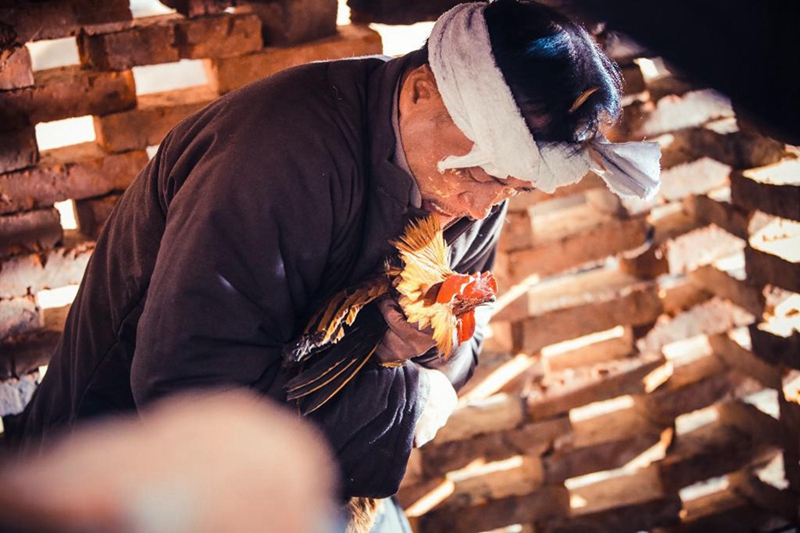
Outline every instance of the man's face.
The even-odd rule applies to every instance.
[[[488,216],[493,206],[518,193],[530,190],[530,182],[513,178],[501,179],[489,175],[480,167],[446,170],[442,173],[437,169],[438,162],[449,156],[466,155],[472,148],[473,144],[454,123],[447,112],[428,66],[423,66],[410,72],[404,81],[400,96],[400,130],[406,158],[420,190],[425,210],[438,214],[444,225],[458,218],[467,217],[478,220]]]

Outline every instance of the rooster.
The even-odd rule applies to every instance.
[[[475,307],[494,301],[497,290],[495,279],[489,271],[472,275],[457,273],[450,269],[448,262],[449,252],[437,217],[432,215],[409,223],[401,237],[391,243],[398,252],[398,264],[387,263],[381,274],[335,294],[311,319],[300,338],[285,347],[284,356],[287,365],[294,366],[314,358],[313,362],[286,385],[287,399],[297,401],[304,416],[322,406],[344,387],[371,358],[388,328],[376,302],[380,297],[391,295],[397,300],[409,323],[414,324],[422,331],[429,327],[440,357],[449,358],[456,346],[472,337],[476,327]],[[396,366],[391,363],[382,363],[386,366]]]

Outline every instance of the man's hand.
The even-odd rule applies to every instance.
[[[409,323],[398,303],[391,297],[384,297],[378,303],[379,308],[384,317],[389,328],[375,353],[382,363],[389,365],[403,365],[405,361],[424,354],[436,345],[433,339],[431,329],[421,330],[414,325]]]
[[[414,446],[419,448],[434,438],[439,429],[444,426],[458,403],[457,393],[447,377],[441,371],[418,366],[421,377],[427,375],[430,386],[428,400],[417,424],[415,431]]]

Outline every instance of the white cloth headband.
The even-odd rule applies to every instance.
[[[469,3],[458,5],[441,16],[435,24],[428,42],[429,63],[444,103],[455,124],[474,145],[468,155],[450,156],[439,162],[439,170],[479,166],[491,175],[502,179],[510,177],[528,181],[544,192],[551,193],[558,187],[576,183],[591,169],[601,176],[613,192],[621,196],[650,199],[658,192],[660,168],[660,146],[653,142],[611,143],[602,139],[583,144],[563,143],[536,143],[494,58],[484,15],[485,3]]]

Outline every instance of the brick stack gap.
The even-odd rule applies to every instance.
[[[146,148],[158,145],[171,127],[224,93],[278,71],[310,61],[381,53],[380,37],[369,28],[353,26],[336,27],[336,0],[281,0],[260,5],[234,5],[242,2],[190,0],[181,4],[187,15],[175,14],[133,19],[126,0],[115,0],[99,4],[85,0],[57,0],[52,2],[21,3],[15,8],[0,7],[0,217],[0,417],[22,411],[39,381],[38,369],[47,364],[63,327],[69,307],[42,310],[35,296],[40,291],[79,284],[99,232],[121,194],[148,162]],[[169,63],[185,59],[203,60],[210,80],[205,85],[137,96],[132,67]],[[92,114],[97,141],[38,152],[35,129],[37,123]],[[26,42],[75,36],[81,64],[33,72]],[[79,230],[63,230],[54,203],[73,199]]]

